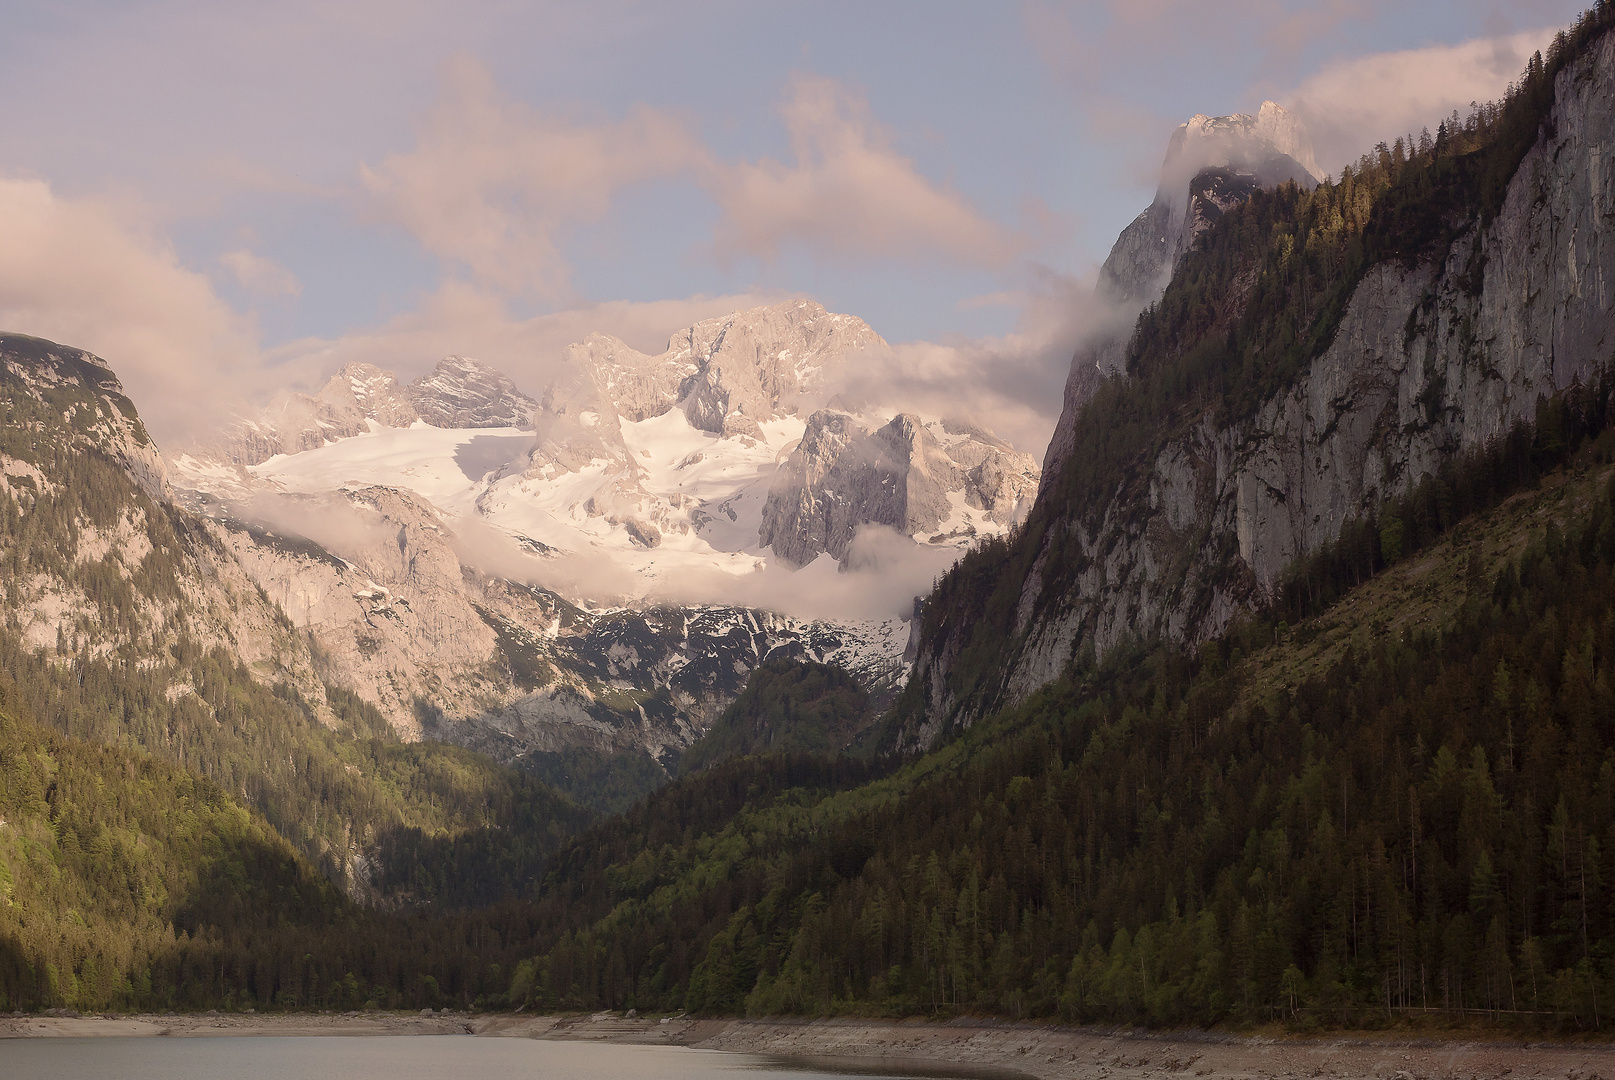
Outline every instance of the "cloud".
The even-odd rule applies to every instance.
[[[992,293],[963,302],[962,307],[1001,305],[1020,309],[1015,329],[1005,335],[896,343],[888,351],[869,353],[844,374],[837,390],[851,403],[883,409],[906,409],[939,416],[961,416],[973,420],[1021,450],[1041,457],[1058,419],[1064,384],[1077,346],[1094,334],[1112,330],[1130,313],[1110,310],[1093,294],[1094,272],[1081,279],[1034,267],[1030,282],[1021,290]]]
[[[233,274],[241,286],[249,292],[266,296],[297,296],[301,294],[301,285],[290,269],[272,259],[257,255],[245,249],[236,249],[220,256],[219,262]]]
[[[692,177],[719,205],[713,248],[722,259],[745,255],[773,261],[785,247],[802,247],[820,258],[942,259],[967,267],[1003,267],[1035,245],[1028,236],[982,216],[962,195],[921,175],[913,161],[894,150],[891,133],[876,121],[866,100],[833,80],[798,74],[792,78],[780,112],[791,142],[793,160],[719,161],[680,116],[639,105],[622,120],[595,123],[542,112],[502,95],[483,64],[463,55],[445,66],[442,97],[419,123],[415,148],[360,170],[372,213],[409,231],[429,252],[464,267],[482,287],[554,300],[569,297],[570,271],[564,245],[569,229],[606,218],[614,194],[633,184],[681,176]],[[1058,235],[1060,222],[1040,203],[1025,206],[1029,234]]]
[[[959,557],[956,549],[925,546],[882,525],[862,526],[849,547],[849,560],[857,568],[842,571],[834,558],[824,554],[804,568],[794,569],[775,559],[762,559],[762,567],[739,575],[713,568],[684,568],[672,579],[650,584],[606,553],[576,553],[539,557],[522,548],[509,533],[475,517],[454,520],[454,549],[462,562],[486,574],[546,588],[568,597],[606,605],[669,604],[673,605],[722,604],[773,611],[803,619],[859,620],[909,616],[915,596],[930,593],[935,580]],[[261,507],[255,507],[256,516],[267,517]]]
[[[1029,240],[980,215],[959,193],[924,178],[913,161],[894,150],[890,132],[876,121],[866,100],[834,80],[802,74],[793,77],[781,112],[790,137],[794,165],[767,159],[719,167],[708,181],[724,215],[716,231],[720,255],[745,254],[772,261],[784,246],[801,245],[819,257],[941,258],[966,266],[1001,267],[1031,247]]]
[[[738,576],[716,570],[683,572],[677,581],[665,583],[649,599],[673,604],[720,603],[775,611],[805,619],[856,620],[910,616],[914,597],[930,593],[936,580],[960,556],[957,550],[925,546],[883,525],[864,525],[849,546],[849,561],[856,569],[841,570],[832,556],[822,555],[806,566],[795,570],[770,558],[761,570]]]
[[[1471,103],[1500,99],[1510,82],[1519,77],[1533,51],[1546,48],[1553,35],[1553,29],[1538,29],[1444,46],[1372,54],[1329,64],[1286,96],[1291,108],[1308,124],[1320,165],[1333,174],[1381,140],[1392,141],[1398,136],[1436,126],[1455,109],[1467,116]]]
[[[571,599],[604,605],[630,605],[642,599],[645,583],[632,570],[606,555],[595,553],[580,554],[572,553],[542,557],[536,556],[519,544],[510,533],[475,517],[462,517],[454,520],[453,548],[463,563],[489,575],[549,589]]]
[[[98,199],[69,199],[55,193],[49,185],[39,180],[0,179],[0,326],[90,350],[112,364],[155,435],[161,438],[210,422],[207,404],[224,399],[232,381],[250,368],[258,353],[254,325],[216,295],[207,277],[183,267],[170,247],[147,232],[139,208]]]
[[[1120,69],[1170,78],[1174,70],[1199,62],[1227,63],[1232,52],[1249,52],[1260,67],[1270,69],[1298,63],[1308,47],[1334,36],[1347,21],[1369,19],[1386,6],[1383,0],[1226,0],[1210,15],[1202,0],[1050,0],[1029,0],[1021,10],[1034,49],[1059,73],[1094,87],[1111,80]]]
[[[304,338],[273,348],[264,358],[276,386],[318,387],[335,371],[349,362],[365,362],[389,369],[406,379],[430,369],[437,361],[450,354],[470,355],[503,371],[529,393],[537,393],[555,369],[566,346],[596,332],[615,336],[637,349],[656,355],[665,349],[673,331],[701,320],[779,301],[785,296],[767,291],[651,301],[607,301],[524,318],[512,314],[505,298],[464,283],[449,282],[421,300],[416,308],[379,326],[358,329],[336,338]]]
[[[647,352],[661,352],[673,330],[706,318],[783,299],[770,291],[640,302],[618,301],[590,304],[529,318],[514,317],[503,297],[452,281],[422,298],[415,310],[384,323],[331,338],[302,339],[262,351],[253,321],[218,296],[208,276],[185,267],[167,242],[153,235],[141,206],[102,199],[63,197],[42,181],[0,178],[0,327],[91,350],[112,365],[161,446],[169,450],[215,431],[231,410],[293,387],[314,388],[350,360],[364,360],[412,377],[455,352],[476,356],[503,369],[528,389],[541,386],[566,345],[596,331],[612,334]],[[274,262],[241,250],[220,261],[261,292],[295,288],[295,280]]]
[[[678,174],[706,165],[707,152],[680,117],[641,104],[620,121],[600,124],[578,122],[515,102],[498,91],[485,64],[462,54],[444,66],[442,97],[420,123],[414,150],[386,157],[377,167],[362,166],[361,178],[379,216],[411,232],[429,252],[465,266],[478,282],[512,293],[554,299],[570,294],[569,270],[561,245],[568,227],[604,219],[616,191],[641,181]]]
[[[355,562],[365,561],[368,554],[378,547],[397,542],[398,531],[396,526],[389,529],[375,512],[352,501],[337,491],[313,495],[259,491],[232,509],[243,520],[281,534],[311,540],[332,553]]]

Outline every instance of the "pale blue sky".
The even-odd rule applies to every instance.
[[[1326,167],[1336,167],[1358,140],[1394,136],[1414,90],[1380,74],[1342,103],[1339,88],[1366,56],[1415,49],[1434,50],[1398,69],[1427,97],[1443,87],[1502,86],[1519,65],[1508,35],[1566,24],[1581,6],[1574,0],[1292,3],[1278,0],[984,3],[928,2],[454,3],[342,0],[275,5],[11,0],[0,8],[0,178],[47,183],[54,212],[97,212],[54,233],[93,252],[103,232],[162,261],[162,294],[121,304],[134,315],[89,311],[120,279],[90,290],[83,272],[54,265],[31,276],[26,243],[0,256],[0,314],[12,329],[86,336],[88,346],[126,352],[131,384],[162,387],[161,367],[231,376],[270,365],[312,380],[354,340],[410,372],[460,336],[515,373],[541,368],[551,336],[488,335],[484,324],[627,300],[599,320],[644,348],[702,308],[689,298],[802,294],[863,317],[892,342],[1000,340],[993,364],[1022,364],[1023,404],[1049,414],[1068,354],[1057,312],[1153,192],[1153,173],[1172,127],[1192,114],[1254,110],[1264,98],[1306,105]],[[444,170],[500,169],[497,147],[430,146],[421,134],[455,64],[484,74],[511,125],[608,132],[607,148],[631,143],[608,190],[462,191]],[[782,108],[808,101],[803,86],[825,88],[887,172],[850,166],[843,177],[910,183],[938,204],[882,243],[832,221],[842,188],[801,175]],[[532,256],[520,234],[466,246],[443,236],[460,211],[433,203],[479,196],[529,215],[553,253]],[[643,106],[676,129],[693,164],[669,169],[622,129]],[[190,303],[218,326],[162,352],[161,335],[186,322]],[[481,299],[442,315],[445,282],[462,282]],[[123,325],[179,295],[161,330]],[[741,198],[743,176],[776,179],[761,201]],[[413,201],[365,180],[365,167],[411,188]],[[524,286],[526,267],[566,281],[564,288]],[[417,342],[404,332],[428,321],[434,331]],[[957,226],[955,243],[928,240]],[[384,162],[416,152],[390,174]],[[1473,72],[1483,53],[1495,70]]]

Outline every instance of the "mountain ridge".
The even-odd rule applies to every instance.
[[[989,574],[995,581],[993,642],[971,645],[986,593],[975,585],[936,606],[919,652],[908,709],[914,746],[1033,692],[1088,649],[1101,654],[1127,637],[1160,635],[1190,645],[1214,635],[1276,588],[1282,568],[1333,536],[1343,524],[1534,413],[1537,399],[1589,379],[1615,340],[1615,315],[1597,285],[1612,257],[1605,182],[1592,160],[1615,134],[1615,112],[1606,107],[1615,73],[1615,39],[1597,35],[1534,64],[1507,104],[1480,109],[1462,127],[1409,158],[1389,150],[1308,194],[1293,186],[1258,194],[1221,219],[1189,254],[1163,300],[1141,318],[1128,355],[1128,375],[1110,378],[1087,407],[1069,419],[1074,443],[1085,445],[1047,486],[1027,526]],[[1349,198],[1357,216],[1334,223]],[[1303,245],[1317,245],[1317,256],[1295,256]]]

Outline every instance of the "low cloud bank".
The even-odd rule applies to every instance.
[[[1321,166],[1334,176],[1380,141],[1390,142],[1428,127],[1431,132],[1454,111],[1467,117],[1473,103],[1501,99],[1509,84],[1520,77],[1533,51],[1546,50],[1553,37],[1554,29],[1537,29],[1447,45],[1374,54],[1331,63],[1284,96],[1288,106],[1303,119],[1313,139],[1316,156]]]
[[[532,554],[507,533],[477,520],[456,521],[455,549],[462,561],[492,576],[546,588],[567,597],[607,605],[727,605],[773,611],[803,619],[877,620],[910,615],[914,597],[926,595],[957,558],[958,551],[924,546],[884,526],[868,525],[859,530],[850,547],[845,571],[828,554],[796,571],[773,559],[764,559],[762,568],[739,576],[718,569],[681,571],[672,579],[651,586],[606,555],[575,553],[545,556]]]
[[[958,551],[921,545],[885,526],[867,524],[859,530],[848,551],[845,571],[827,554],[796,571],[771,558],[760,571],[738,577],[714,570],[704,574],[680,575],[679,580],[662,585],[646,599],[675,604],[717,603],[775,611],[801,618],[842,621],[906,617],[912,613],[914,597],[930,594],[935,582],[959,556]]]

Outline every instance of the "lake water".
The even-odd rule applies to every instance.
[[[748,1080],[821,1080],[844,1073],[748,1055],[685,1048],[460,1036],[323,1037],[47,1038],[0,1040],[0,1080],[708,1080]],[[962,1076],[964,1072],[854,1070],[863,1076]]]

